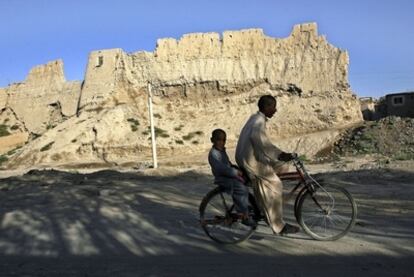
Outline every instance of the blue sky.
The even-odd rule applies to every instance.
[[[324,34],[330,43],[337,47],[347,50],[350,56],[349,79],[353,91],[359,96],[371,96],[378,97],[387,93],[414,90],[414,34],[413,25],[414,0],[350,0],[346,1],[326,0],[281,1],[275,0],[207,0],[203,1],[191,0],[154,0],[148,1],[116,0],[0,0],[0,87],[5,87],[10,83],[23,81],[32,67],[59,58],[63,59],[65,67],[65,75],[68,80],[83,80],[88,54],[94,50],[113,48],[121,48],[128,52],[133,52],[141,50],[153,51],[158,38],[171,37],[179,39],[183,34],[194,32],[219,32],[249,28],[262,28],[269,37],[287,37],[291,31],[294,24],[313,22],[318,24],[319,34]]]

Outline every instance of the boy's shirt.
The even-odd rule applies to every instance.
[[[237,168],[232,167],[228,156],[225,150],[222,151],[212,147],[209,153],[208,159],[212,170],[212,172],[215,177],[215,183],[220,184],[227,183],[231,179],[239,179],[238,172]]]

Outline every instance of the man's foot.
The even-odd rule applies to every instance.
[[[296,226],[286,223],[284,227],[281,231],[281,232],[278,233],[278,235],[285,236],[283,235],[291,234],[299,232],[300,228]]]
[[[241,223],[244,225],[251,227],[256,227],[257,225],[256,221],[251,218],[252,217],[249,217],[242,219]]]

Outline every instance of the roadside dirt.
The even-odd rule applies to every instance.
[[[34,170],[18,175],[0,179],[0,276],[227,276],[231,275],[280,276],[350,276],[410,276],[414,268],[412,261],[414,254],[414,161],[391,161],[387,164],[379,163],[373,158],[349,159],[342,162],[309,165],[310,171],[350,190],[357,202],[359,211],[357,223],[351,233],[340,240],[332,242],[322,242],[311,240],[304,232],[288,237],[274,237],[267,226],[261,225],[251,239],[240,245],[226,246],[216,244],[205,235],[198,223],[198,206],[202,198],[213,186],[209,167],[196,157],[186,157],[179,165],[167,166],[172,161],[160,161],[160,169],[107,169],[94,172],[80,171]],[[292,211],[292,203],[285,203],[285,217],[288,222],[295,223]]]
[[[381,156],[385,159],[402,160],[414,160],[414,118],[401,118],[392,116],[376,121],[367,121],[355,128],[349,129],[343,134],[342,139],[337,142],[334,148],[334,154],[338,156],[350,155],[352,156],[364,154],[376,154]]]

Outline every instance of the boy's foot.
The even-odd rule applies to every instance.
[[[254,221],[251,217],[247,217],[247,218],[242,219],[241,223],[244,225],[251,227],[256,227],[257,225],[256,221]]]
[[[300,228],[296,226],[286,223],[284,227],[281,231],[281,232],[278,233],[278,235],[285,236],[283,235],[291,234],[299,232]]]

